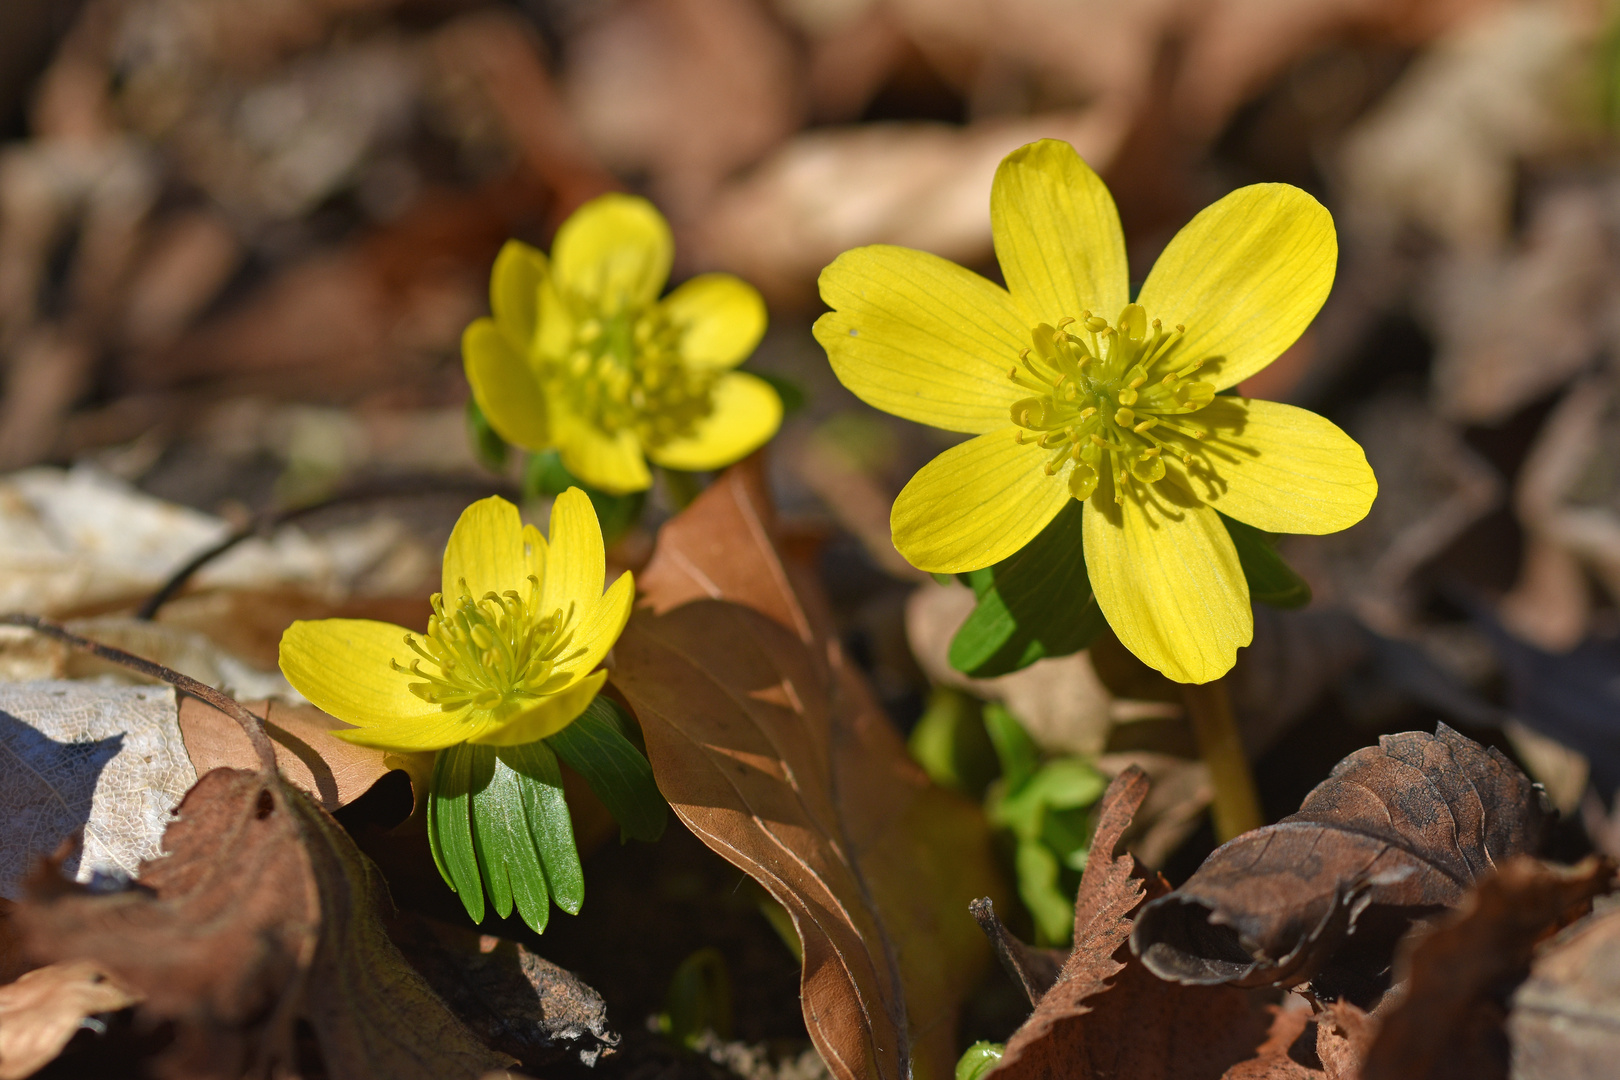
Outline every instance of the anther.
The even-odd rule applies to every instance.
[[[1093,333],[1100,333],[1108,328],[1108,323],[1103,319],[1095,316],[1086,318],[1084,324],[1087,330]]]
[[[1134,390],[1138,389],[1148,381],[1146,375],[1139,375],[1131,381],[1128,385],[1130,389]]]
[[[1113,419],[1115,423],[1123,427],[1128,427],[1133,425],[1134,421],[1134,414],[1132,410],[1126,407],[1122,407],[1116,411]]]
[[[1066,316],[1061,318],[1060,318],[1056,324],[1056,329],[1062,330],[1067,326],[1077,321],[1073,316]]]
[[[1132,430],[1139,434],[1148,432],[1158,423],[1155,419],[1150,418],[1137,423]]]

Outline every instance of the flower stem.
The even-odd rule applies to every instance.
[[[1224,680],[1218,679],[1209,683],[1182,685],[1182,695],[1204,760],[1210,770],[1214,791],[1212,814],[1217,840],[1222,843],[1262,825],[1263,820],[1253,779],[1243,748]]]

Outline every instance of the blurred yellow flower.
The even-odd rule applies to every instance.
[[[595,511],[583,491],[573,487],[555,499],[548,542],[533,525],[522,525],[516,507],[498,496],[481,500],[465,509],[450,537],[443,561],[443,591],[431,597],[433,612],[424,635],[379,621],[342,619],[294,622],[280,643],[280,666],[290,683],[318,708],[357,727],[334,733],[354,743],[400,751],[436,750],[466,742],[504,746],[524,744],[555,734],[576,719],[600,690],[607,673],[594,670],[617,639],[628,619],[635,586],[627,572],[604,594],[605,554]]]
[[[498,256],[491,275],[491,317],[474,321],[463,335],[464,367],[475,399],[493,428],[507,441],[534,451],[556,447],[567,470],[591,487],[616,495],[646,489],[652,481],[646,460],[671,469],[701,471],[729,465],[765,443],[779,428],[783,406],[772,386],[755,376],[731,370],[751,354],[766,328],[766,309],[756,289],[732,275],[714,273],[695,276],[659,300],[670,270],[674,244],[667,223],[649,201],[633,196],[609,193],[582,206],[557,231],[551,258],[517,241],[509,241]]]
[[[1143,660],[1180,682],[1207,682],[1229,670],[1253,628],[1247,582],[1219,512],[1266,531],[1320,534],[1343,529],[1365,517],[1378,488],[1361,448],[1333,424],[1303,409],[1219,393],[1260,371],[1298,338],[1323,304],[1333,281],[1338,247],[1330,214],[1307,193],[1285,184],[1241,188],[1201,212],[1167,246],[1131,304],[1123,232],[1106,186],[1067,143],[1047,139],[1016,150],[1000,164],[991,191],[991,224],[1006,290],[940,257],[894,246],[871,246],[845,252],[821,274],[821,296],[832,309],[814,327],[840,381],[866,402],[901,417],[976,436],[940,454],[907,484],[893,505],[891,524],[896,549],[923,571],[953,573],[990,566],[1029,544],[1071,497],[1085,501],[1082,534],[1086,567],[1100,607],[1120,640]]]

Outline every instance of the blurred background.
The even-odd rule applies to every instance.
[[[584,200],[612,188],[645,193],[669,216],[677,237],[677,276],[729,269],[761,287],[773,324],[752,366],[802,391],[769,459],[785,529],[819,564],[851,649],[902,726],[941,706],[938,684],[1007,702],[1045,749],[1157,769],[1144,858],[1184,875],[1208,849],[1207,784],[1174,700],[1109,677],[1083,655],[988,684],[951,674],[943,653],[969,593],[925,582],[888,546],[888,506],[901,484],[949,438],[868,410],[837,384],[811,334],[819,269],[847,247],[883,241],[931,250],[996,277],[987,217],[990,177],[1003,154],[1040,136],[1070,140],[1119,200],[1135,279],[1199,208],[1241,184],[1279,180],[1307,188],[1334,212],[1343,254],[1332,296],[1306,337],[1244,390],[1320,410],[1361,440],[1382,484],[1367,521],[1335,537],[1285,539],[1282,551],[1312,584],[1316,603],[1300,613],[1265,612],[1232,682],[1269,817],[1287,814],[1341,755],[1384,732],[1452,723],[1523,761],[1565,815],[1563,845],[1620,851],[1612,798],[1620,779],[1620,144],[1620,11],[1596,0],[4,0],[0,24],[0,606],[80,616],[124,608],[229,529],[369,483],[389,497],[312,514],[198,580],[235,596],[232,620],[207,615],[239,654],[269,663],[295,587],[328,607],[424,595],[441,542],[467,494],[516,486],[468,441],[459,334],[484,311],[490,261],[508,236],[546,247],[557,224]],[[651,516],[615,550],[624,566],[643,560],[668,499],[655,492]],[[166,618],[206,620],[181,602]]]

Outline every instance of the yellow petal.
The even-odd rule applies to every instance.
[[[523,528],[522,539],[527,574],[531,574],[543,582],[545,577],[549,554],[549,545],[537,527],[532,524],[525,524]]]
[[[465,741],[490,729],[491,723],[481,711],[464,707],[454,711],[436,711],[430,715],[410,718],[383,727],[350,729],[333,731],[333,735],[351,743],[404,753],[440,750]]]
[[[589,301],[610,313],[643,306],[654,301],[669,276],[674,244],[667,222],[647,199],[612,192],[585,203],[559,229],[552,248],[553,271],[562,291]]]
[[[1347,528],[1365,517],[1377,493],[1377,481],[1360,446],[1333,423],[1304,409],[1269,401],[1219,396],[1206,408],[1186,418],[1185,423],[1211,432],[1211,439],[1189,445],[1194,462],[1190,469],[1174,469],[1192,493],[1230,516],[1269,532],[1324,534]]]
[[[1082,309],[1113,322],[1129,300],[1127,263],[1123,234],[1115,204],[1104,183],[1067,142],[1045,139],[1020,147],[1005,158],[995,174],[991,195],[991,222],[996,254],[1011,294],[1023,310],[1026,324],[1053,323],[1064,316],[1078,317]]]
[[[533,355],[555,361],[565,358],[573,348],[576,337],[578,320],[571,304],[562,297],[554,275],[548,275],[540,285],[537,313],[538,322]]]
[[[732,368],[746,359],[759,343],[767,324],[767,311],[762,297],[752,285],[730,274],[708,273],[689,279],[662,301],[661,307],[675,325],[682,328],[681,351],[686,366],[697,369]]]
[[[1007,425],[1010,405],[1025,394],[1007,377],[1021,350],[1031,346],[1031,323],[1021,314],[1006,291],[974,273],[934,255],[900,247],[877,245],[846,251],[823,271],[819,280],[822,300],[835,310],[818,318],[813,330],[840,381],[865,402],[891,414],[951,431],[982,433]]]
[[[568,668],[576,674],[588,673],[599,664],[616,642],[628,621],[634,597],[634,585],[632,575],[625,571],[604,594],[585,606],[571,648],[585,648],[585,654],[569,663]]]
[[[343,721],[365,728],[387,728],[403,721],[443,716],[442,709],[413,695],[407,687],[416,677],[392,670],[391,660],[407,667],[416,656],[405,643],[406,628],[374,620],[326,619],[294,622],[283,633],[279,648],[279,667],[292,686],[323,711]]]
[[[1233,543],[1218,515],[1172,484],[1132,485],[1144,498],[1127,496],[1122,505],[1115,504],[1113,482],[1105,475],[1095,496],[1086,504],[1083,519],[1083,549],[1088,574],[1100,607],[1119,640],[1140,659],[1175,681],[1198,683],[1213,680],[1232,668],[1237,649],[1251,642],[1253,625],[1248,589]]]
[[[713,409],[687,436],[669,441],[647,451],[648,457],[661,466],[688,471],[705,471],[719,468],[739,460],[768,441],[778,430],[782,417],[782,403],[775,390],[762,379],[744,372],[729,372],[721,377],[713,388]]]
[[[474,502],[463,511],[450,536],[443,559],[442,591],[449,603],[462,594],[461,581],[465,580],[468,595],[477,600],[489,592],[499,593],[520,587],[527,577],[528,567],[523,548],[523,527],[517,508],[499,495]]]
[[[1043,469],[1049,454],[1032,443],[1019,444],[1010,425],[1001,430],[978,436],[947,450],[923,467],[897,496],[890,516],[894,547],[917,568],[934,573],[955,573],[986,567],[1020,550],[1055,516],[1070,496],[1065,471],[1048,476]]]
[[[543,253],[517,240],[508,240],[499,252],[492,268],[490,286],[490,302],[495,322],[518,350],[525,353],[534,343],[538,317],[539,294],[542,283],[548,275],[547,261]]]
[[[556,693],[542,698],[532,707],[501,724],[493,726],[469,741],[482,744],[504,746],[527,744],[561,731],[576,719],[597,695],[606,678],[606,671],[598,671]]]
[[[551,509],[547,565],[541,588],[540,613],[544,616],[557,609],[567,612],[572,604],[577,616],[601,599],[605,580],[605,557],[604,542],[594,507],[583,491],[576,487],[571,487],[556,498]]]
[[[530,366],[491,319],[478,319],[468,326],[462,340],[465,373],[479,407],[497,433],[508,442],[533,450],[543,449],[551,445],[546,403],[539,380]]]
[[[651,478],[640,443],[632,431],[625,428],[612,437],[587,422],[561,414],[557,419],[557,446],[565,468],[590,487],[613,494],[625,494],[651,487]]]
[[[1137,301],[1166,326],[1185,325],[1185,336],[1176,346],[1172,361],[1212,360],[1198,374],[1220,390],[1234,385],[1268,365],[1301,335],[1320,309],[1331,288],[1336,269],[1337,241],[1331,214],[1308,194],[1290,185],[1272,183],[1240,188],[1202,211],[1174,237],[1154,265]]]

